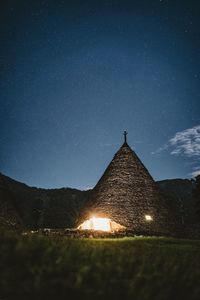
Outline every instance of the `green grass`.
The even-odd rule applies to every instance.
[[[138,299],[142,300],[151,299],[156,300],[173,299],[200,299],[200,241],[182,240],[167,238],[141,238],[105,239],[71,239],[62,237],[28,236],[22,236],[15,234],[2,232],[0,236],[0,299],[4,300],[11,299],[39,299],[48,300],[53,299],[57,300],[62,299]]]

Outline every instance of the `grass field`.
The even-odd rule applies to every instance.
[[[11,233],[0,232],[0,300],[15,299],[53,299],[57,300],[62,299],[154,299],[162,300],[167,299],[200,299],[200,241],[181,240],[166,238],[142,238],[104,239],[72,239],[61,237],[50,237],[29,235],[23,236]]]

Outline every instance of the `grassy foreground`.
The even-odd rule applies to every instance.
[[[53,299],[57,300],[62,299],[149,299],[157,300],[170,299],[200,299],[200,241],[181,240],[165,238],[134,238],[112,239],[72,239],[60,237],[31,236],[22,236],[10,233],[1,232],[0,237],[0,300],[15,299]]]

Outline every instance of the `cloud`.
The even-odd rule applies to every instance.
[[[195,177],[199,175],[200,175],[200,166],[196,166],[198,167],[194,167],[193,170],[189,175],[193,176],[191,177]]]
[[[165,150],[169,148],[169,145],[168,144],[164,144],[163,146],[159,148],[155,151],[152,152],[152,154],[158,154]]]
[[[199,125],[192,128],[190,128],[180,132],[177,132],[168,142],[158,149],[151,154],[155,154],[160,153],[163,151],[170,149],[170,154],[173,155],[178,156],[183,155],[189,157],[195,157],[200,156],[200,125]]]
[[[200,175],[200,169],[195,171],[194,171],[189,174],[190,175],[193,177],[198,177],[196,176]]]
[[[171,149],[171,155],[176,155],[176,156],[180,155],[184,155],[189,157],[200,156],[200,125],[190,128],[180,132],[177,132],[174,137],[169,140],[168,144]]]
[[[176,156],[183,156],[191,158],[194,160],[195,164],[199,164],[200,154],[200,125],[197,125],[197,126],[178,132],[165,144],[154,152],[151,153],[154,154],[158,154],[166,150],[169,150],[171,155]],[[194,167],[192,172],[188,175],[195,177],[200,174],[200,166],[196,166],[198,167]]]
[[[95,187],[93,186],[87,185],[83,187],[82,190],[89,191],[87,190],[91,190]]]

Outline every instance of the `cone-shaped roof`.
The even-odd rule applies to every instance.
[[[149,232],[150,233],[166,233],[167,227],[167,213],[164,202],[160,195],[157,187],[153,179],[139,158],[126,142],[126,134],[125,137],[125,142],[118,151],[93,190],[91,196],[87,210],[87,215],[95,215],[104,217],[108,217],[114,221],[122,225],[141,233]]]

